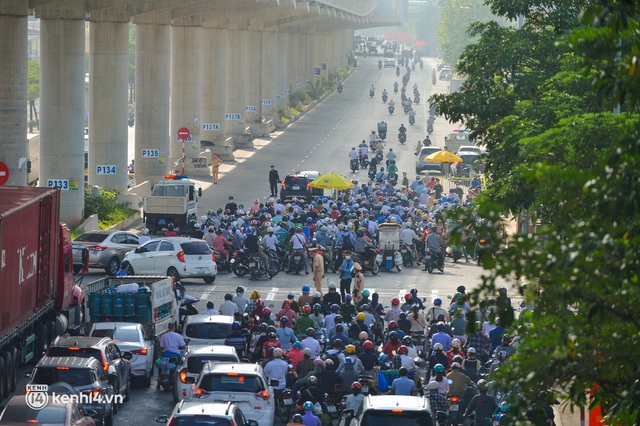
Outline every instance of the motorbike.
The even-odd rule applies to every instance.
[[[381,69],[382,69],[382,61],[378,61],[378,68]]]
[[[356,159],[351,159],[350,162],[350,168],[353,173],[354,173],[359,170],[358,160]]]
[[[359,160],[360,168],[367,168],[369,165],[368,154],[367,154],[359,156]]]
[[[387,181],[389,185],[394,186],[397,184],[398,176],[398,175],[394,173],[390,173],[388,176],[388,177]]]
[[[370,180],[374,180],[377,172],[377,168],[374,164],[370,164],[368,172],[368,177]]]
[[[264,262],[262,258],[258,256],[254,256],[249,258],[247,265],[249,269],[250,276],[250,280],[257,280],[263,276],[267,277],[268,279],[272,278],[271,270],[267,269],[266,273],[263,268],[263,262]],[[271,265],[272,269],[275,265]]]
[[[424,64],[422,60],[419,61],[420,65],[421,70],[422,69],[424,68]]]
[[[398,88],[397,84],[395,85],[394,86],[394,93],[397,94],[398,92]]]
[[[215,256],[217,267],[218,267],[218,271],[225,271],[232,272],[231,266],[231,262],[230,261],[232,253],[230,252],[227,258],[228,259],[223,259],[222,253],[219,252],[215,250],[213,250],[213,252]]]
[[[386,271],[390,271],[396,268],[398,272],[401,272],[402,258],[401,254],[397,251],[390,250],[386,250],[382,256],[383,260],[382,262],[382,266]]]
[[[411,104],[412,103],[408,102],[403,105],[404,112],[405,114],[409,114],[409,113],[412,109]]]
[[[386,103],[388,99],[388,96],[386,95],[382,95],[383,104],[384,103]]]
[[[337,87],[337,91],[338,93],[342,93],[343,87],[342,89],[342,85],[338,85]]]
[[[415,71],[416,66],[415,61],[412,65],[412,70]]]
[[[412,339],[420,357],[421,358],[427,360],[430,352],[430,341],[426,335],[424,331],[417,331],[412,333]]]
[[[294,250],[291,255],[293,256],[292,268],[288,272],[295,271],[296,275],[299,275],[301,271],[305,270],[304,259],[303,254],[301,250]]]
[[[386,132],[387,131],[380,131],[379,133],[380,139],[385,140],[387,135]]]
[[[375,92],[374,90],[370,90],[370,98],[373,98],[375,96]]]
[[[459,247],[454,247],[451,246],[447,247],[446,252],[447,256],[451,258],[453,261],[455,263],[463,257],[463,254]]]
[[[382,258],[379,254],[380,250],[370,247],[366,247],[364,253],[362,254],[355,252],[352,253],[352,259],[355,262],[359,262],[362,268],[362,272],[370,271],[373,275],[377,275],[380,270],[380,265],[382,261]]]
[[[415,117],[414,115],[410,115],[409,118],[409,123],[410,125],[414,125],[415,123]]]
[[[291,390],[286,388],[279,392],[275,392],[275,416],[277,420],[281,423],[285,424],[289,422],[290,417],[293,412],[294,407],[295,407]]]
[[[419,96],[415,96],[414,98],[414,102],[415,104],[419,104],[420,100],[420,97]]]
[[[248,264],[249,256],[245,251],[241,250],[233,251],[233,257],[230,259],[231,269],[234,274],[239,277],[244,277],[249,270],[247,264]]]
[[[429,135],[433,133],[433,124],[431,123],[427,123],[427,132]]]
[[[425,270],[432,274],[435,269],[439,269],[443,273],[444,266],[439,263],[439,255],[430,250],[427,250],[424,261],[425,265]]]
[[[404,144],[406,141],[406,133],[402,132],[401,131],[398,135],[398,139],[401,144]]]
[[[156,389],[162,388],[165,392],[171,391],[174,385],[176,372],[178,367],[181,363],[182,353],[170,351],[165,351],[159,359],[156,362],[159,373],[159,377]]]
[[[389,114],[392,115],[395,109],[395,107],[393,106],[389,106],[388,109]]]
[[[435,85],[437,81],[435,77],[432,77],[432,85]]]
[[[401,252],[403,260],[403,265],[406,266],[413,265],[414,261],[413,256],[413,251],[409,245],[403,243],[401,248]]]

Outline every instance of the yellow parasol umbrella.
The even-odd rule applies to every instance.
[[[432,162],[451,163],[461,162],[463,161],[460,157],[453,153],[449,151],[445,150],[441,150],[431,154],[424,158],[424,161]]]
[[[329,174],[322,175],[315,179],[309,184],[311,187],[324,189],[337,190],[343,190],[353,188],[354,184],[345,177],[334,173],[327,173]]]

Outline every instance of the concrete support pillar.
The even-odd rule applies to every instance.
[[[170,49],[171,27],[165,24],[136,24],[136,84],[135,157],[135,168],[136,182],[141,183],[148,180],[152,185],[163,177],[169,170],[168,164],[170,139],[169,134],[170,101],[169,96],[169,75],[171,55]]]
[[[307,86],[305,81],[309,80],[308,75],[308,71],[309,63],[308,59],[307,38],[307,34],[301,33],[296,33],[293,35],[297,46],[296,50],[298,55],[296,59],[299,61],[299,65],[297,69],[297,78],[298,84],[301,84],[301,89],[306,91]]]
[[[278,33],[270,31],[265,31],[262,35],[262,44],[261,53],[262,57],[261,80],[261,98],[260,105],[262,118],[267,120],[272,119],[276,116],[276,109],[279,103],[276,99],[276,94],[284,95],[284,90],[280,91],[281,85],[281,79],[279,75],[280,69],[280,62],[285,62],[283,55],[279,54],[282,48],[278,42],[279,40]]]
[[[277,35],[277,63],[278,69],[276,77],[277,79],[275,94],[276,107],[287,107],[289,96],[288,92],[290,87],[289,84],[290,75],[289,62],[289,50],[290,42],[288,33],[278,32]]]
[[[288,71],[287,80],[287,88],[289,88],[292,93],[299,89],[299,85],[303,83],[299,77],[299,68],[304,68],[303,60],[300,56],[300,44],[298,38],[299,34],[295,33],[287,33],[288,44],[287,47],[287,67]]]
[[[246,32],[246,67],[245,118],[245,123],[249,126],[260,122],[261,116],[261,105],[262,83],[261,73],[265,72],[262,62],[262,32],[250,30]]]
[[[128,177],[127,169],[128,161],[128,128],[127,124],[128,112],[129,52],[129,22],[120,22],[90,21],[90,71],[89,144],[89,184],[113,189],[118,188],[121,194],[126,194]]]
[[[305,61],[305,75],[306,81],[313,85],[315,82],[314,70],[315,64],[315,36],[312,34],[305,34],[305,51],[304,55]],[[310,86],[307,84],[307,88]]]
[[[200,159],[201,148],[200,143],[200,123],[202,80],[202,31],[200,27],[182,26],[173,26],[171,33],[171,104],[169,137],[170,143],[170,167],[174,170],[182,171],[182,157],[183,143],[178,141],[177,131],[182,127],[188,128],[191,134],[190,139],[184,143],[185,156],[185,171],[187,175],[202,176],[210,175],[207,158]]]
[[[322,71],[322,63],[325,59],[324,54],[324,42],[322,34],[315,34],[311,37],[314,39],[313,64],[314,80],[321,79],[326,79],[326,70]],[[320,75],[318,76],[315,75],[315,70],[316,66],[320,68]]]
[[[84,142],[85,80],[85,20],[75,19],[40,19],[41,35],[40,104],[41,127],[39,169],[40,186],[48,186],[48,180],[68,181],[68,191],[63,188],[61,203],[61,220],[74,227],[81,223],[84,206],[84,158],[85,146]],[[122,125],[126,128],[126,99],[125,102],[125,113]],[[91,127],[91,138],[97,133]],[[123,150],[126,156],[126,144]],[[126,180],[126,163],[124,170]]]
[[[28,9],[26,2],[13,1],[15,8],[12,15],[0,15],[0,56],[3,62],[0,83],[0,161],[6,164],[9,170],[7,185],[16,185],[23,186],[27,184],[27,165],[26,160],[28,156],[27,133],[27,20]],[[2,175],[0,179],[5,179]]]
[[[225,130],[227,123],[225,119],[225,106],[227,94],[225,61],[227,46],[227,29],[203,28],[202,33],[203,70],[202,89],[202,107],[201,111],[202,121],[202,132],[201,137],[203,148],[213,145],[212,152],[217,152],[223,161],[234,160],[233,147],[233,140],[229,137],[225,137]]]
[[[227,90],[225,120],[226,120],[225,131],[228,136],[232,136],[236,146],[240,145],[244,145],[248,143],[248,130],[245,119],[246,77],[246,46],[247,30],[228,29],[227,34],[226,73],[226,80]]]

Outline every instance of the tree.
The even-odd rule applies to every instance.
[[[39,122],[37,110],[34,102],[39,98],[40,66],[38,61],[34,60],[28,60],[27,91],[27,98],[29,102],[30,122],[30,132],[33,133],[33,128],[34,122],[39,130]]]

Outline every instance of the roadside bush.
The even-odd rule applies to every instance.
[[[120,203],[118,201],[119,191],[100,188],[100,195],[94,196],[91,192],[91,187],[85,188],[85,205],[83,217],[85,219],[94,214],[98,215],[99,224],[101,229],[107,228],[134,215],[137,211],[128,207],[130,203],[126,202]]]

